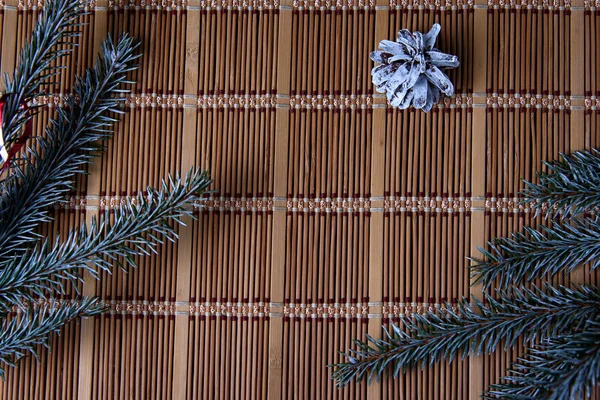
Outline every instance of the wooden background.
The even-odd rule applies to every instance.
[[[211,171],[216,192],[196,206],[198,220],[180,229],[181,241],[161,247],[160,256],[139,260],[139,267],[127,275],[120,271],[84,286],[85,294],[102,296],[111,306],[110,314],[71,325],[52,341],[52,352],[42,352],[41,363],[26,359],[0,385],[2,399],[101,399],[324,398],[474,399],[502,374],[513,353],[444,364],[369,386],[364,383],[335,390],[326,365],[341,361],[338,351],[349,348],[352,339],[381,334],[381,326],[405,314],[470,294],[465,260],[489,239],[533,223],[527,210],[516,205],[521,178],[532,179],[542,160],[554,159],[560,153],[597,145],[600,80],[600,18],[593,2],[578,0],[474,0],[255,0],[97,1],[81,38],[82,44],[70,58],[59,92],[47,97],[48,109],[37,119],[40,128],[71,86],[68,77],[90,65],[104,36],[126,30],[142,40],[143,57],[133,78],[136,82],[113,141],[65,206],[55,212],[56,222],[45,231],[63,233],[106,208],[114,207],[170,173],[198,165]],[[429,113],[388,109],[384,96],[372,92],[369,54],[383,38],[394,39],[399,28],[427,31],[435,20],[443,25],[437,48],[458,55],[462,66],[450,73],[458,93]],[[0,0],[1,70],[11,72],[39,10],[36,1]]]

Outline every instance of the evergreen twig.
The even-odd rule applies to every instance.
[[[333,377],[341,387],[353,380],[380,378],[385,370],[392,369],[394,378],[409,367],[424,367],[442,359],[451,360],[469,355],[494,352],[500,344],[505,349],[516,345],[520,339],[530,346],[527,354],[517,360],[501,383],[491,386],[486,398],[519,399],[555,399],[588,397],[600,378],[600,290],[595,286],[553,287],[547,281],[560,272],[566,276],[576,268],[587,264],[592,271],[600,265],[600,219],[597,215],[600,207],[600,152],[594,150],[574,153],[548,165],[548,172],[538,174],[539,184],[526,183],[523,202],[532,206],[537,214],[555,218],[551,227],[527,228],[506,238],[498,238],[488,244],[488,249],[479,249],[486,258],[470,267],[471,278],[484,287],[483,297],[487,304],[475,298],[473,310],[464,299],[453,311],[447,303],[443,310],[412,315],[412,319],[403,318],[405,331],[394,325],[392,332],[385,331],[385,339],[377,339],[367,336],[367,341],[355,341],[357,349],[345,354],[346,362],[335,365]],[[522,287],[540,278],[543,284],[527,289]]]
[[[77,283],[82,282],[82,273],[85,269],[94,277],[98,277],[98,270],[111,271],[114,262],[124,268],[120,260],[125,259],[125,263],[135,267],[134,256],[146,255],[156,251],[156,243],[162,243],[162,238],[173,239],[177,237],[175,228],[171,222],[181,222],[181,216],[191,216],[191,202],[196,199],[196,194],[204,192],[212,182],[207,174],[193,168],[183,180],[178,177],[164,182],[160,191],[148,187],[146,195],[140,194],[124,207],[115,209],[111,218],[107,215],[99,224],[94,218],[88,228],[85,224],[77,231],[72,231],[66,239],[58,238],[52,247],[46,241],[40,249],[35,249],[18,258],[11,258],[11,262],[0,272],[0,311],[6,310],[14,305],[22,307],[29,302],[34,302],[39,298],[47,298],[47,293],[64,294],[67,286],[77,288]]]
[[[525,356],[518,358],[509,370],[511,375],[502,378],[502,383],[492,385],[484,397],[490,399],[544,399],[555,400],[589,398],[593,388],[600,379],[600,323],[591,320],[584,329],[579,329],[570,334],[545,340],[529,349]]]
[[[88,1],[48,1],[42,11],[39,19],[32,32],[30,41],[23,46],[17,66],[11,80],[8,74],[4,74],[4,85],[7,95],[3,113],[3,134],[6,147],[16,140],[19,128],[37,112],[36,108],[26,110],[20,106],[29,102],[34,98],[44,94],[39,90],[42,84],[52,83],[50,80],[57,76],[65,66],[61,65],[54,65],[57,60],[70,53],[76,45],[74,39],[80,35],[78,28],[82,25],[77,20],[83,13]]]
[[[486,304],[474,298],[474,308],[465,300],[459,301],[454,312],[450,304],[446,304],[443,310],[432,311],[428,310],[422,315],[417,313],[403,319],[406,333],[394,324],[391,332],[386,330],[386,337],[378,340],[367,335],[367,341],[355,341],[357,348],[346,355],[348,362],[335,365],[333,376],[339,386],[344,386],[352,380],[360,380],[366,376],[369,381],[375,376],[379,378],[388,366],[392,368],[394,378],[410,367],[430,365],[442,359],[452,360],[459,356],[463,358],[471,354],[492,353],[503,340],[505,349],[515,346],[520,336],[527,342],[547,339],[578,328],[587,319],[600,317],[600,290],[592,286],[581,286],[574,289],[558,286],[544,285],[544,288],[513,288],[509,290],[498,290],[496,299],[485,293]]]
[[[25,309],[25,313],[10,320],[4,319],[0,327],[0,378],[5,379],[5,366],[15,367],[17,362],[29,352],[37,359],[37,346],[42,345],[48,348],[48,341],[51,334],[56,332],[66,324],[80,317],[97,315],[106,309],[98,299],[92,298],[83,298],[73,302],[65,302],[55,309],[51,304],[44,305],[40,309],[32,305]]]
[[[102,45],[102,57],[98,58],[95,68],[88,70],[84,77],[76,80],[74,87],[74,96],[67,100],[65,108],[56,108],[57,116],[46,130],[46,137],[37,139],[41,150],[40,155],[30,148],[31,159],[23,171],[15,169],[13,174],[16,178],[5,184],[3,196],[0,200],[0,218],[3,222],[0,226],[0,268],[5,268],[12,258],[27,251],[39,237],[34,230],[40,223],[49,221],[47,206],[64,201],[66,195],[72,188],[73,174],[84,172],[82,168],[95,157],[94,152],[102,149],[99,142],[111,136],[108,129],[116,120],[107,113],[122,113],[118,106],[122,99],[114,97],[113,93],[123,93],[124,89],[119,89],[119,85],[127,83],[126,74],[134,68],[132,63],[139,56],[134,53],[137,44],[125,34],[115,46],[109,36]]]
[[[191,215],[191,204],[211,183],[207,174],[193,168],[185,179],[170,179],[158,190],[149,188],[146,195],[140,195],[124,207],[105,214],[100,223],[95,220],[51,244],[35,232],[40,224],[51,220],[48,208],[64,201],[64,196],[73,188],[74,174],[85,173],[85,167],[103,148],[100,142],[111,137],[111,125],[115,122],[124,98],[116,96],[129,92],[121,86],[128,83],[126,74],[137,67],[132,63],[140,56],[135,54],[137,43],[125,34],[114,44],[110,37],[102,44],[101,53],[94,67],[75,81],[73,95],[66,99],[64,108],[55,109],[56,116],[45,130],[44,135],[36,136],[38,148],[28,147],[24,165],[11,167],[9,176],[0,182],[0,315],[3,321],[0,331],[0,364],[14,366],[17,361],[28,353],[36,354],[37,345],[48,345],[49,336],[74,319],[99,313],[106,308],[96,299],[83,298],[77,303],[62,303],[57,307],[39,309],[39,302],[58,294],[65,294],[70,284],[76,291],[86,269],[96,278],[99,270],[112,271],[113,263],[123,267],[134,265],[134,256],[155,252],[157,244],[165,239],[174,240],[177,236],[175,223],[183,224],[182,217]],[[15,140],[20,126],[38,110],[37,106],[28,111],[24,104],[40,94],[40,85],[58,74],[61,67],[53,67],[54,62],[72,49],[79,25],[76,21],[85,11],[86,1],[48,0],[30,41],[21,52],[22,56],[13,80],[6,79],[9,93],[4,109],[4,132],[8,147]],[[9,311],[19,308],[23,313],[11,319]],[[0,365],[0,376],[5,376]]]
[[[560,160],[545,163],[549,171],[537,173],[539,183],[535,184],[525,181],[526,188],[523,192],[524,198],[523,203],[531,205],[536,211],[536,215],[542,214],[546,217],[559,214],[568,219],[589,212],[594,212],[600,204],[600,152],[596,149],[575,152],[569,155],[561,154]]]
[[[489,243],[489,249],[479,248],[485,259],[469,267],[471,275],[475,283],[482,283],[485,289],[497,283],[498,287],[508,287],[512,285],[521,285],[539,278],[550,278],[559,273],[567,274],[580,265],[589,263],[592,270],[597,268],[600,263],[600,218],[583,217],[577,219],[573,219],[566,223],[556,223],[549,227],[543,225],[536,229],[525,227],[523,232],[512,233],[509,238],[498,238]]]

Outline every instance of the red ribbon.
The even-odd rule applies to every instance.
[[[10,165],[13,158],[23,147],[26,143],[27,139],[31,136],[32,130],[32,122],[30,118],[25,125],[25,129],[22,135],[18,137],[9,150],[6,150],[6,144],[4,139],[4,135],[2,127],[3,115],[4,107],[6,103],[6,95],[2,98],[0,98],[0,141],[1,139],[0,148],[0,158],[2,159],[3,163],[2,169],[0,170],[0,174],[4,172]],[[30,108],[24,103],[21,104],[21,109],[26,111]]]

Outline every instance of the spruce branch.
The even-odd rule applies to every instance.
[[[18,129],[37,112],[37,108],[33,108],[28,111],[20,106],[29,102],[37,96],[42,95],[40,87],[59,74],[65,67],[60,65],[53,65],[55,61],[70,53],[75,45],[74,39],[80,35],[78,29],[82,24],[76,21],[83,13],[84,7],[89,3],[85,1],[72,1],[48,0],[42,11],[40,17],[33,30],[30,41],[23,46],[17,66],[11,79],[8,75],[4,75],[4,82],[6,101],[3,112],[3,132],[5,145],[8,145],[16,140]]]
[[[570,334],[545,340],[529,349],[523,357],[518,358],[509,370],[510,375],[502,378],[502,383],[492,385],[484,397],[490,399],[543,399],[554,400],[590,398],[592,390],[600,379],[600,325],[599,321],[595,320],[588,323],[585,329],[577,330]]]
[[[524,227],[524,232],[512,233],[509,238],[498,238],[488,243],[489,250],[478,248],[486,259],[469,267],[474,282],[482,284],[485,289],[495,283],[500,287],[523,284],[539,278],[549,278],[561,272],[567,274],[582,264],[591,263],[591,270],[596,269],[600,263],[600,218],[583,217],[578,219],[573,219],[566,223],[554,223],[552,227],[540,226],[538,230],[528,227]]]
[[[522,193],[525,197],[522,203],[531,205],[536,211],[536,215],[542,214],[546,217],[560,213],[564,217],[569,218],[593,211],[600,205],[600,152],[593,150],[580,151],[567,155],[561,154],[560,159],[546,164],[548,172],[537,172],[539,183],[524,182],[526,187]]]
[[[141,194],[122,208],[115,209],[112,217],[108,215],[99,223],[94,219],[88,228],[84,225],[77,231],[72,231],[63,243],[59,238],[52,247],[46,241],[40,249],[34,249],[17,258],[11,258],[9,263],[0,273],[0,310],[6,310],[13,305],[21,307],[40,298],[45,298],[47,293],[64,294],[69,282],[75,289],[82,278],[82,271],[87,270],[96,278],[99,270],[111,271],[114,262],[124,268],[127,264],[135,266],[133,257],[156,252],[156,245],[166,238],[172,240],[178,236],[172,222],[182,223],[181,217],[191,215],[191,202],[197,199],[197,195],[206,191],[212,181],[206,173],[193,168],[183,180],[178,177],[163,182],[160,191],[149,187],[146,195]],[[125,260],[125,266],[121,264],[121,260]]]
[[[57,332],[66,324],[81,317],[96,315],[104,311],[105,307],[95,298],[83,298],[74,302],[64,303],[56,309],[50,304],[43,305],[40,309],[31,305],[27,308],[23,314],[10,320],[4,319],[0,328],[0,378],[5,379],[5,366],[15,367],[17,362],[28,353],[32,354],[36,359],[38,358],[36,347],[40,345],[48,347],[48,340],[51,334]]]
[[[98,300],[85,298],[80,302],[52,309],[36,307],[37,302],[66,292],[71,285],[77,290],[84,271],[89,271],[96,278],[101,270],[112,272],[114,263],[124,269],[135,265],[133,257],[152,253],[163,240],[174,240],[177,236],[176,223],[183,224],[182,217],[191,215],[191,202],[207,189],[211,182],[207,174],[193,168],[184,179],[178,177],[164,181],[160,190],[150,189],[121,208],[104,214],[104,218],[90,223],[51,243],[35,232],[40,223],[51,221],[48,207],[64,201],[64,195],[73,189],[74,175],[85,172],[85,168],[103,148],[101,142],[112,137],[111,129],[124,98],[118,96],[128,92],[122,86],[129,83],[126,74],[136,68],[136,41],[125,35],[114,44],[110,37],[102,44],[101,53],[94,66],[81,77],[76,77],[73,95],[66,99],[64,108],[58,108],[43,135],[36,136],[37,146],[26,148],[25,162],[14,166],[7,177],[0,183],[0,309],[3,325],[0,329],[0,365],[13,365],[29,352],[36,356],[37,345],[47,345],[49,335],[74,319],[104,311]],[[6,77],[7,96],[4,100],[3,119],[4,136],[8,146],[17,139],[19,128],[39,110],[39,105],[26,106],[40,94],[41,85],[56,77],[62,67],[53,66],[58,59],[72,50],[79,25],[77,18],[84,14],[87,1],[49,0],[29,44],[22,51],[22,59],[12,81]],[[8,319],[8,313],[16,307],[23,312],[19,317]]]
[[[344,355],[348,361],[334,366],[333,378],[339,386],[344,386],[353,380],[360,380],[366,376],[370,382],[375,375],[379,379],[386,368],[392,368],[394,378],[407,368],[419,366],[423,368],[442,359],[453,360],[457,357],[463,358],[470,354],[492,353],[504,340],[504,349],[514,347],[521,336],[525,342],[548,339],[581,327],[585,320],[600,318],[600,290],[593,286],[580,286],[574,289],[561,286],[555,287],[548,284],[542,287],[518,288],[497,291],[497,299],[484,292],[486,304],[476,299],[472,308],[466,300],[459,301],[455,312],[448,303],[443,310],[433,311],[428,310],[423,314],[413,314],[413,318],[403,317],[406,333],[394,324],[391,332],[385,329],[385,339],[376,339],[367,335],[367,341],[355,341],[357,348]]]
[[[66,193],[72,189],[72,179],[75,174],[84,172],[83,167],[95,157],[95,151],[101,150],[100,141],[111,136],[108,129],[117,120],[109,116],[110,113],[123,113],[117,107],[123,99],[114,97],[114,93],[124,93],[120,86],[127,83],[126,74],[136,67],[132,64],[138,56],[134,52],[137,45],[132,38],[125,35],[114,45],[110,37],[103,42],[101,54],[94,68],[87,71],[84,77],[76,79],[73,97],[67,99],[65,107],[57,109],[57,117],[51,121],[45,136],[37,139],[41,150],[39,154],[30,148],[31,161],[25,166],[24,170],[16,170],[13,174],[14,178],[5,182],[4,192],[0,200],[0,250],[0,268],[4,267],[11,258],[23,253],[40,237],[35,234],[35,229],[40,223],[50,221],[47,209],[48,205],[63,201]]]
[[[546,164],[548,172],[538,174],[539,184],[526,183],[523,202],[534,208],[537,215],[556,218],[551,227],[525,228],[523,232],[490,241],[488,250],[479,249],[486,258],[470,267],[471,278],[484,287],[483,302],[475,298],[473,308],[464,300],[453,309],[447,304],[436,312],[430,311],[403,319],[404,328],[393,325],[391,332],[384,328],[385,338],[378,339],[368,336],[366,341],[355,341],[357,348],[345,354],[346,362],[334,366],[333,377],[341,387],[353,380],[380,378],[388,369],[395,379],[400,372],[412,367],[425,367],[443,359],[449,360],[474,354],[495,352],[500,345],[505,350],[518,344],[520,339],[530,346],[527,354],[517,360],[501,383],[491,386],[485,398],[520,399],[556,399],[589,397],[600,378],[600,290],[595,286],[555,287],[546,282],[557,274],[568,274],[581,265],[588,264],[593,272],[600,263],[600,151],[593,150],[574,153],[555,162]],[[546,283],[527,289],[537,278]]]

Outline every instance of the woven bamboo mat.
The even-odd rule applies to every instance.
[[[102,296],[111,306],[111,313],[70,326],[52,340],[52,352],[42,351],[40,364],[27,358],[0,385],[2,399],[185,399],[324,398],[476,399],[484,388],[501,376],[513,353],[444,364],[369,386],[363,383],[336,390],[325,366],[342,360],[336,351],[348,349],[353,338],[381,334],[381,326],[405,314],[469,294],[466,258],[487,240],[536,222],[516,204],[521,178],[532,179],[543,161],[580,148],[599,146],[600,24],[595,4],[578,0],[489,0],[187,0],[98,1],[65,73],[70,75],[91,64],[104,36],[127,30],[144,42],[140,68],[132,77],[136,83],[116,135],[65,208],[56,211],[56,222],[47,232],[64,232],[106,208],[113,207],[174,171],[199,165],[212,171],[215,192],[197,205],[197,220],[180,229],[181,241],[160,247],[160,256],[138,260],[139,268],[127,274],[120,271],[84,286],[85,294]],[[368,55],[383,38],[393,38],[400,27],[425,31],[436,21],[443,25],[438,47],[459,57],[462,66],[450,73],[458,94],[430,113],[388,109],[384,96],[373,93]],[[10,71],[39,11],[35,1],[0,0],[1,70]],[[59,94],[47,96],[48,109],[38,119],[40,128],[71,84],[64,78]]]

